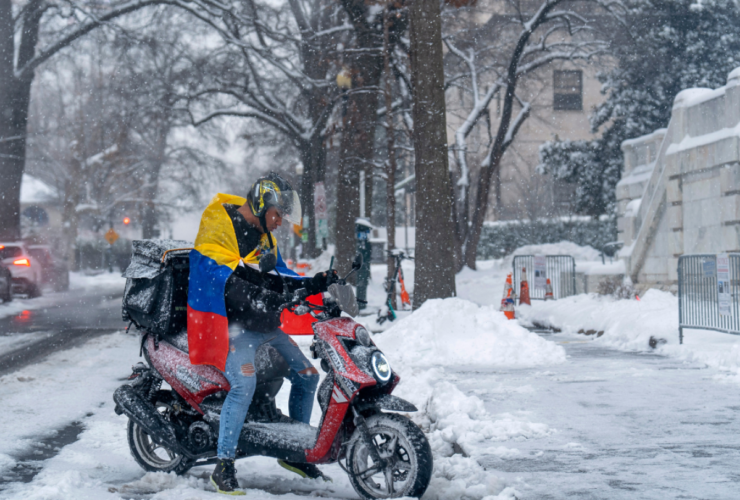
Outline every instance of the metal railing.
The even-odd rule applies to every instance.
[[[729,299],[725,305],[724,314],[721,313],[720,295],[718,290],[717,263],[717,255],[711,254],[684,255],[679,257],[678,264],[679,342],[683,342],[683,328],[714,330],[731,334],[740,335],[740,253],[730,253],[729,258]]]
[[[546,277],[550,279],[553,290],[553,294],[556,299],[576,295],[576,284],[575,261],[573,257],[569,255],[548,255],[546,258]],[[513,288],[518,295],[520,289],[521,275],[522,268],[526,268],[530,294],[530,298],[534,300],[544,300],[546,290],[542,288],[536,288],[534,278],[534,255],[520,255],[514,257],[513,264]]]

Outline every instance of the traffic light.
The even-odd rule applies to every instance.
[[[123,224],[125,225],[129,225],[131,221],[129,217],[124,217],[123,220]]]

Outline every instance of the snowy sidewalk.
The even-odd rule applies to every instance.
[[[546,423],[553,431],[536,439],[516,440],[477,459],[484,467],[520,492],[520,498],[537,499],[583,498],[590,499],[735,499],[740,481],[736,469],[740,454],[740,385],[716,382],[714,370],[701,363],[689,363],[652,353],[623,352],[577,335],[558,334],[545,337],[565,347],[570,361],[543,370],[499,369],[456,372],[454,383],[465,392],[480,397],[491,414],[510,413]]]

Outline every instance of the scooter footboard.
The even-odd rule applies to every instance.
[[[301,422],[293,421],[277,423],[267,423],[249,422],[243,426],[239,440],[239,448],[245,451],[247,456],[258,455],[265,455],[290,461],[306,462],[305,450],[312,447],[316,441],[317,429]]]
[[[162,416],[153,405],[145,400],[129,385],[123,385],[114,392],[113,398],[116,404],[116,413],[125,413],[128,417],[145,430],[148,435],[157,443],[164,446],[174,452],[188,456],[192,455],[188,451],[183,449],[177,440],[174,429]]]

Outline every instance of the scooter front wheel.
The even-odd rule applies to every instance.
[[[157,443],[133,420],[129,419],[127,431],[128,442],[132,455],[138,464],[145,470],[149,472],[174,472],[178,475],[182,475],[194,465],[194,461],[172,451]],[[167,419],[172,411],[167,397],[158,397],[154,404],[158,411]]]
[[[350,481],[356,492],[364,499],[375,499],[409,497],[420,498],[427,488],[431,479],[433,466],[433,459],[430,446],[422,431],[407,418],[397,414],[381,413],[368,418],[366,422],[372,438],[385,464],[376,464],[358,428],[353,435],[347,457],[347,463]]]

